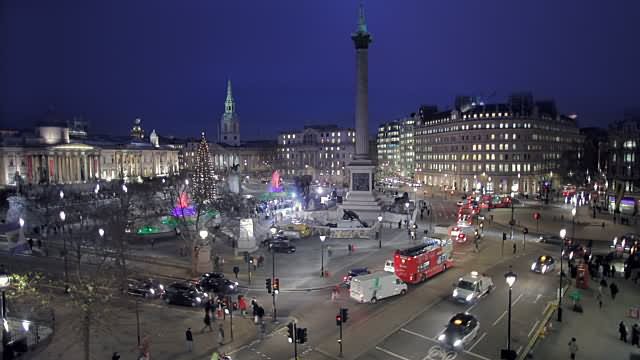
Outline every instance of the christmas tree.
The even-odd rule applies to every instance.
[[[196,157],[195,171],[193,177],[193,187],[192,196],[199,208],[200,207],[205,204],[211,204],[217,195],[217,191],[214,176],[213,166],[212,164],[207,141],[203,132],[200,144],[198,146]]]

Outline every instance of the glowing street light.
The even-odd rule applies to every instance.
[[[126,185],[124,183],[122,186],[122,190],[126,193],[128,192],[128,189]]]
[[[564,272],[563,274],[563,261],[564,245],[566,234],[566,229],[562,228],[560,231],[561,242],[560,249],[561,247],[560,258],[560,268],[559,285],[558,292],[559,290],[558,302],[557,317],[557,321],[562,322],[562,305],[563,293],[562,289]]]
[[[379,248],[381,248],[381,243],[382,235],[381,237],[382,226],[382,222],[383,218],[382,215],[379,215],[377,218],[377,219],[379,223],[380,228],[378,232]]]
[[[60,220],[64,222],[66,218],[66,215],[64,211],[60,211],[59,216]]]
[[[512,288],[515,283],[517,279],[517,274],[512,271],[510,266],[510,270],[505,274],[505,280],[509,288],[508,295],[508,333],[507,352],[511,354],[511,325],[512,293]]]
[[[25,221],[21,216],[19,219],[19,224],[21,228],[23,228],[25,223]]]
[[[100,184],[96,184],[94,191],[95,194],[99,194],[98,193],[100,189]]]
[[[99,228],[98,231],[98,233],[101,238],[104,237],[105,232],[103,228]]]
[[[62,200],[64,198],[64,194],[63,190],[60,190],[59,195],[60,199]]]
[[[204,240],[208,237],[208,231],[203,229],[199,231],[199,235],[203,241]]]
[[[324,246],[323,244],[326,239],[326,236],[324,235],[320,235],[319,237],[321,241],[321,277],[324,277]]]

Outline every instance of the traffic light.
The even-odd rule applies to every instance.
[[[336,324],[337,326],[341,326],[342,322],[342,317],[340,313],[339,312],[336,316]]]
[[[524,235],[525,234],[528,234],[528,228],[525,227],[523,230]]]
[[[272,293],[272,285],[271,278],[266,278],[265,281],[265,285],[268,292],[268,293]]]
[[[299,344],[303,344],[303,343],[307,342],[307,328],[297,328],[296,331],[296,339]]]
[[[274,281],[273,287],[273,291],[277,294],[279,291],[279,278],[275,278]]]
[[[342,322],[345,323],[348,321],[348,309],[346,308],[342,308],[340,309]]]
[[[288,340],[291,344],[294,340],[294,324],[295,323],[291,322],[287,325],[288,331]]]

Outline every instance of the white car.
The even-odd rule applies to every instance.
[[[468,303],[476,301],[483,296],[489,294],[494,287],[491,277],[480,275],[477,271],[472,271],[471,273],[461,277],[455,285],[452,295],[455,300]]]
[[[394,265],[394,261],[392,260],[387,260],[385,261],[384,270],[386,272],[395,273]]]

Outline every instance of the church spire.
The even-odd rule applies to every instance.
[[[365,15],[364,6],[363,1],[361,1],[359,7],[358,25],[357,32],[362,33],[367,33],[367,27]]]
[[[228,79],[227,86],[227,93],[225,103],[225,113],[234,113],[235,111],[235,103],[232,92],[232,86],[231,81],[232,80]]]

